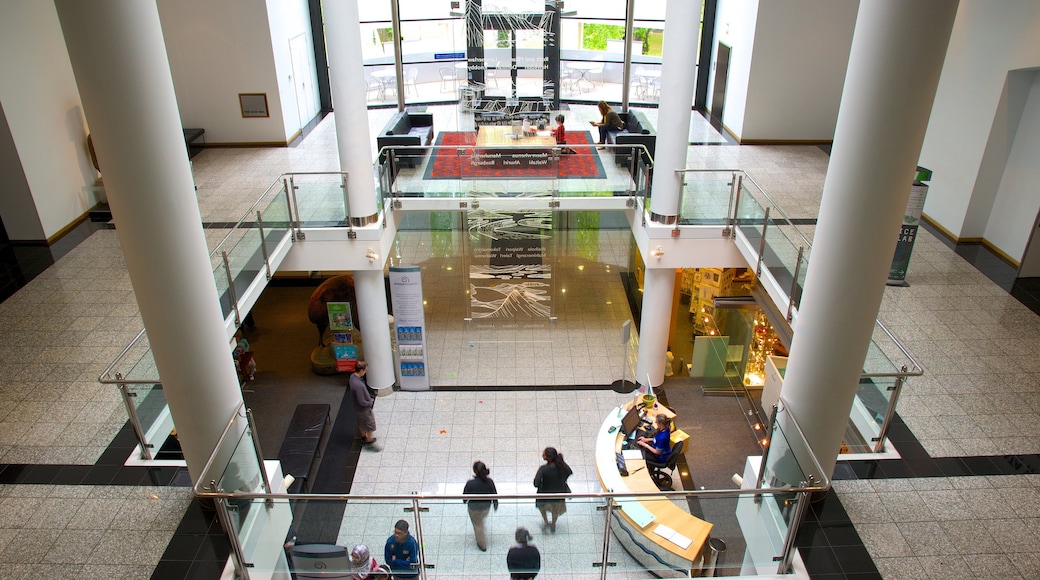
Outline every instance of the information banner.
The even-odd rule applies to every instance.
[[[887,284],[891,286],[907,286],[905,279],[918,229],[928,189],[928,185],[923,182],[931,179],[932,171],[918,166],[915,182],[911,187],[911,191],[904,216]]]
[[[425,323],[420,267],[415,266],[390,266],[389,271],[390,287],[397,346],[399,371],[401,389],[411,391],[429,390],[430,386],[427,368]]]

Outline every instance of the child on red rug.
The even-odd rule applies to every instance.
[[[563,114],[558,114],[555,118],[557,125],[552,131],[552,135],[558,145],[566,145],[566,140],[565,117]],[[561,152],[565,154],[574,154],[575,152],[571,147],[563,147]]]

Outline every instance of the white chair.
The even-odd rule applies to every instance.
[[[497,81],[498,71],[497,67],[499,63],[497,60],[486,63],[485,74],[485,85],[489,86],[493,83],[494,88],[498,87]]]
[[[419,71],[417,67],[412,66],[406,68],[404,72],[406,94],[409,87],[415,92],[415,96],[418,97],[417,82]]]
[[[455,92],[457,80],[457,76],[454,68],[446,66],[443,66],[439,68],[440,81],[441,79],[440,90],[441,93]]]

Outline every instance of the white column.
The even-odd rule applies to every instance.
[[[356,226],[368,225],[378,220],[378,211],[373,174],[373,165],[367,109],[367,96],[361,47],[359,17],[357,2],[323,2],[331,90],[336,120],[336,132],[341,171],[348,172],[347,188],[351,222]]]
[[[648,267],[645,271],[639,333],[638,358],[636,368],[636,382],[642,385],[647,385],[648,379],[651,386],[658,386],[663,382],[665,371],[665,363],[672,310],[676,271],[672,268],[662,268],[652,269]]]
[[[354,270],[355,291],[359,307],[359,319],[364,345],[364,356],[369,365],[366,377],[370,387],[378,390],[391,388],[397,382],[392,352],[384,276],[382,270]]]
[[[691,65],[691,60],[698,51],[697,47],[700,2],[685,0],[669,0],[666,9],[666,29],[670,32],[665,35],[662,53],[662,67],[659,108],[652,188],[651,209],[651,222],[671,224],[677,220],[678,203],[681,198],[680,176],[674,172],[686,169],[691,113],[697,67]]]
[[[356,226],[381,228],[378,222],[378,212],[369,129],[358,11],[356,2],[324,2],[325,24],[331,87],[336,119],[336,131],[341,170],[348,173],[347,186],[351,223]],[[388,311],[381,256],[378,270],[354,270],[355,290],[358,300],[359,320],[365,347],[365,358],[369,365],[367,376],[369,386],[375,389],[385,389],[393,386],[396,380],[388,319]],[[352,247],[353,251],[364,251],[364,248]]]
[[[241,398],[202,226],[156,4],[152,2],[56,0],[56,5],[84,110],[100,165],[105,169],[106,192],[148,338],[192,479],[197,478]]]
[[[828,477],[833,471],[879,309],[957,8],[956,0],[873,0],[860,3],[845,84],[800,311],[795,321],[794,337],[782,394],[789,410],[800,424]]]

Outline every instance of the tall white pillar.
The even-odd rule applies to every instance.
[[[106,192],[145,328],[191,477],[197,479],[219,438],[242,398],[225,330],[196,197],[156,2],[108,0],[56,0],[56,7],[100,166],[104,168]]]
[[[380,227],[378,202],[373,175],[373,165],[368,124],[367,93],[364,76],[358,8],[355,2],[323,2],[331,88],[335,113],[338,148],[341,170],[348,173],[346,182],[351,223],[356,227]],[[382,266],[385,256],[369,270],[354,270],[354,276],[360,322],[365,347],[364,354],[369,366],[366,376],[370,387],[381,390],[392,387],[396,380],[389,327],[386,293]],[[364,248],[351,246],[350,250],[364,252]]]
[[[828,477],[833,472],[882,298],[957,8],[956,0],[872,0],[860,4],[834,140],[801,306],[794,328],[794,337],[782,394],[789,411],[797,419]]]
[[[677,221],[679,202],[682,194],[680,177],[676,171],[685,169],[688,150],[690,121],[697,67],[691,66],[691,60],[697,53],[697,47],[700,3],[689,0],[669,0],[666,7],[665,20],[666,33],[663,46],[659,112],[652,183],[651,220],[656,223],[673,224]]]
[[[364,226],[378,221],[378,211],[373,174],[373,167],[367,109],[367,90],[364,74],[358,9],[356,2],[323,2],[331,90],[336,120],[336,131],[341,171],[348,172],[347,189],[351,221],[354,226]]]
[[[666,356],[672,309],[676,272],[674,268],[659,268],[653,269],[648,267],[645,271],[639,333],[638,358],[636,368],[636,382],[642,385],[658,386],[664,381]]]

